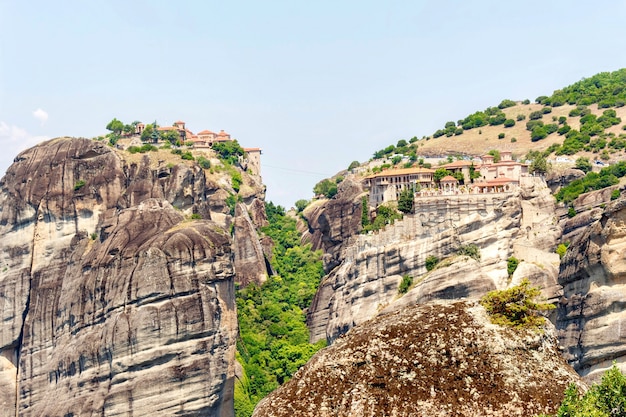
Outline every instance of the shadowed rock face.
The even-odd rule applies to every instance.
[[[361,229],[361,196],[363,189],[359,180],[353,176],[349,176],[340,183],[338,193],[335,197],[320,204],[310,206],[303,212],[307,222],[307,228],[303,234],[303,240],[311,242],[313,250],[324,250],[324,268],[327,273],[342,262],[341,251],[350,237],[358,234]]]
[[[402,311],[379,316],[354,328],[331,346],[319,352],[284,385],[260,402],[254,412],[253,417],[288,417],[398,416],[527,416],[554,412],[562,400],[564,390],[571,382],[580,383],[578,376],[559,355],[554,329],[548,324],[545,332],[516,331],[491,324],[482,308],[473,303],[457,303],[450,304],[433,304],[404,307]]]
[[[559,284],[563,286],[563,297],[558,309],[557,327],[561,344],[566,348],[565,357],[580,374],[590,381],[598,379],[603,371],[611,367],[612,361],[616,360],[622,371],[626,371],[626,223],[626,200],[622,199],[609,204],[604,211],[596,208],[596,216],[572,241],[562,261],[559,276]]]
[[[161,170],[151,169],[147,155],[141,163],[128,165],[112,150],[98,142],[78,139],[54,139],[19,154],[0,184],[0,315],[0,400],[7,415],[34,416],[68,416],[191,415],[232,416],[232,396],[237,325],[234,298],[234,272],[230,236],[218,225],[208,220],[187,221],[178,209],[188,209],[210,217],[208,201],[213,191],[206,188],[202,169],[181,165]]]

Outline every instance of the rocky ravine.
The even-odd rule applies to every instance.
[[[513,195],[490,195],[423,198],[416,207],[415,213],[376,233],[364,235],[346,232],[347,220],[321,214],[318,207],[314,212],[315,216],[309,216],[310,229],[321,235],[312,242],[326,242],[331,251],[334,267],[323,280],[308,312],[308,323],[312,341],[323,339],[331,341],[352,327],[369,319],[382,310],[396,304],[407,305],[442,299],[477,298],[490,290],[505,287],[528,276],[534,284],[544,287],[546,297],[554,299],[560,293],[556,282],[560,257],[553,252],[561,233],[555,214],[555,201],[542,178],[533,178],[532,184]],[[328,203],[329,211],[354,206],[356,192],[351,192],[349,198],[338,197],[334,203]],[[459,247],[469,244],[477,244],[481,255],[479,260],[457,254]],[[414,287],[401,298],[398,294],[398,287],[404,275],[412,276]],[[512,256],[523,260],[511,280],[507,273],[507,259]],[[434,271],[427,272],[425,261],[431,255],[443,260]],[[316,227],[319,218],[326,218],[326,223]]]
[[[19,154],[0,184],[0,312],[3,320],[0,329],[0,398],[4,415],[37,416],[114,416],[231,415],[237,323],[234,299],[235,253],[225,225],[224,202],[218,198],[222,190],[207,181],[201,168],[191,165],[158,166],[146,155],[138,162],[128,163],[115,151],[101,143],[82,139],[53,139]],[[206,220],[188,220],[192,212],[209,220],[215,212],[221,224]],[[239,246],[239,254],[258,254],[258,247]],[[237,225],[238,232],[250,230],[248,217]],[[265,265],[264,259],[256,259],[258,265]],[[253,261],[243,259],[249,267]]]
[[[572,382],[580,384],[579,377],[559,355],[554,329],[549,323],[544,331],[517,331],[491,324],[483,308],[474,303],[458,302],[454,303],[432,303],[407,307],[401,311],[379,316],[363,325],[355,327],[331,346],[319,352],[284,385],[260,402],[255,411],[253,417],[273,417],[432,416],[527,416],[554,412],[561,402],[565,388]]]

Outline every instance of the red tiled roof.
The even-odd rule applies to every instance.
[[[485,182],[472,184],[472,186],[477,187],[485,187],[502,185],[512,183],[516,183],[520,181],[504,177],[500,177],[500,178],[489,180]]]
[[[420,167],[411,167],[413,168],[408,168],[389,170],[366,177],[366,179],[391,176],[397,176],[414,174],[425,173],[434,173],[436,170]]]
[[[215,133],[209,130],[204,130],[200,132],[198,132],[198,135],[206,135],[213,134]]]
[[[177,121],[176,120],[175,124],[185,124],[185,122],[183,121],[179,121],[181,120]]]
[[[219,136],[231,136],[223,130],[222,129],[218,135]]]
[[[450,163],[442,165],[442,167],[447,168],[456,168],[463,167],[467,166],[468,167],[472,165],[474,161],[460,160]]]
[[[261,151],[261,148],[243,148],[244,151],[247,152]]]
[[[444,177],[439,181],[442,182],[457,182],[459,181],[455,178],[449,175]]]

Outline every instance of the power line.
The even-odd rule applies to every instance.
[[[326,176],[330,176],[330,175],[323,173],[308,171],[281,167],[271,166],[273,165],[262,164],[262,167],[267,167],[287,171],[299,173],[309,174],[319,176],[317,175]]]

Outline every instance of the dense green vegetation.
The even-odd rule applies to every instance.
[[[543,311],[551,310],[556,307],[552,304],[539,302],[535,300],[540,296],[541,292],[539,288],[531,286],[529,281],[526,277],[520,284],[507,289],[491,291],[481,298],[480,303],[486,310],[490,317],[492,323],[505,326],[530,328],[542,326],[545,320],[540,314]]]
[[[468,256],[478,261],[480,261],[481,257],[480,248],[476,245],[472,243],[465,245],[461,245],[457,250],[457,254],[463,256]]]
[[[620,178],[626,175],[626,161],[621,161],[618,163],[601,169],[599,173],[593,172],[588,172],[585,177],[573,181],[569,184],[561,188],[555,195],[556,199],[565,203],[569,203],[575,199],[581,194],[591,191],[601,189],[613,185],[618,184]]]
[[[244,150],[235,139],[230,141],[218,142],[213,144],[212,148],[217,154],[220,159],[225,162],[232,165],[237,163],[240,157],[244,155]]]
[[[405,188],[400,194],[398,198],[398,210],[404,213],[412,213],[413,209],[414,201],[414,192],[409,188]]]
[[[517,268],[519,264],[520,261],[516,258],[512,256],[507,259],[507,272],[509,277],[511,277]]]
[[[600,383],[592,385],[588,391],[581,396],[578,389],[574,383],[567,388],[562,402],[554,417],[626,417],[626,376],[622,374],[615,364],[605,372]],[[544,414],[537,417],[549,417]]]
[[[337,194],[338,190],[337,186],[338,182],[330,179],[325,179],[315,184],[313,191],[315,195],[322,195],[329,199],[333,197]]]
[[[439,258],[433,255],[431,255],[426,258],[425,262],[425,266],[428,272],[432,271],[439,263]]]
[[[261,286],[252,284],[243,289],[238,289],[236,297],[240,332],[240,337],[237,344],[238,358],[243,367],[245,377],[236,383],[235,394],[236,417],[250,416],[257,402],[281,384],[289,380],[298,368],[307,362],[310,357],[326,343],[308,344],[309,333],[305,323],[304,309],[309,307],[318,285],[324,273],[321,258],[321,253],[312,251],[310,245],[301,245],[295,219],[286,215],[284,209],[270,202],[266,204],[269,225],[261,230],[274,241],[272,266],[277,273]]]
[[[362,233],[366,233],[372,231],[380,230],[388,224],[392,224],[396,220],[402,219],[403,215],[391,205],[387,204],[380,204],[376,210],[376,217],[371,222],[368,215],[362,215]],[[366,213],[366,201],[363,199],[362,206],[362,210]]]
[[[536,101],[541,104],[557,107],[566,103],[570,104],[587,105],[598,103],[600,108],[617,107],[625,106],[626,101],[626,68],[611,72],[603,72],[582,80],[560,90],[556,90],[550,97],[539,97]]]
[[[408,275],[404,275],[398,289],[398,294],[406,294],[413,283],[413,279],[412,277]]]

